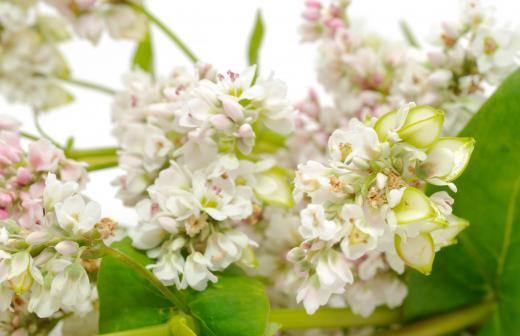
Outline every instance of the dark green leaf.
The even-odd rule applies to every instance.
[[[248,47],[248,61],[249,65],[258,64],[259,60],[259,53],[261,45],[263,40],[264,32],[264,24],[261,11],[257,10],[255,18],[255,21],[252,32],[250,36]]]
[[[114,332],[164,323],[168,320],[172,304],[167,300],[149,283],[131,268],[112,257],[104,257],[98,275],[97,285],[100,301],[100,312],[99,325],[100,333]],[[132,248],[129,239],[111,245],[126,254],[143,265],[149,264],[151,260],[142,253]]]
[[[190,290],[183,291],[184,300],[188,303],[192,315],[197,321],[201,330],[201,335],[222,336],[263,336],[268,329],[269,303],[263,286],[259,281],[244,276],[233,267],[230,272],[218,275],[219,281],[215,284],[210,284],[206,290],[201,292]],[[123,263],[111,257],[104,257],[98,276],[98,288],[100,300],[100,333],[113,332],[166,323],[170,317],[172,310],[171,303],[167,300],[139,274]],[[112,246],[143,265],[149,264],[153,261],[132,247],[130,241],[127,239]],[[174,327],[184,327],[173,318]]]
[[[153,75],[154,73],[154,56],[152,43],[152,39],[150,29],[148,31],[142,40],[138,44],[134,53],[132,60],[132,69],[138,68],[149,73]]]
[[[259,281],[249,278],[238,276],[220,275],[218,283],[209,285],[205,291],[199,292],[191,290],[187,291],[187,301],[193,315],[205,323],[201,327],[203,336],[262,336],[267,332],[268,328],[269,303],[263,286]]]
[[[487,299],[495,299],[499,306],[492,318],[480,332],[484,335],[515,335],[520,328],[520,225],[520,199],[518,195],[520,184],[520,69],[507,79],[468,124],[461,135],[474,137],[478,141],[471,161],[466,171],[457,182],[459,191],[455,196],[454,213],[470,220],[471,225],[462,235],[457,246],[447,248],[439,253],[431,276],[426,277],[414,272],[409,275],[409,286],[410,292],[405,304],[405,314],[411,319],[456,308]]]

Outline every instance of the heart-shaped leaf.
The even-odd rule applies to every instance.
[[[405,304],[405,313],[410,320],[431,314],[439,313],[486,300],[494,300],[497,304],[497,308],[492,317],[481,330],[480,335],[516,335],[520,329],[520,223],[520,130],[520,69],[507,79],[468,124],[461,135],[474,137],[477,142],[472,158],[464,174],[456,181],[459,191],[455,196],[454,212],[470,221],[470,226],[461,236],[457,245],[442,250],[438,255],[431,275],[427,277],[415,272],[409,274],[409,295]]]

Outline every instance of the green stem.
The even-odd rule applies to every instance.
[[[46,139],[58,148],[63,149],[63,147],[49,135],[46,133],[40,123],[39,116],[40,112],[37,110],[33,110],[33,116],[34,124],[37,130],[41,137]]]
[[[447,334],[458,331],[470,326],[481,324],[496,308],[496,303],[487,301],[482,303],[455,311],[419,321],[396,330],[383,333],[379,336],[435,336]]]
[[[128,330],[105,334],[101,334],[104,336],[170,336],[169,328],[168,324],[160,324],[162,325],[157,325],[136,329]]]
[[[177,308],[183,312],[189,315],[189,308],[179,296],[176,292],[170,290],[156,277],[148,269],[125,254],[117,250],[110,247],[105,247],[102,249],[102,253],[113,257],[124,263],[138,273],[147,280],[167,299]]]
[[[95,83],[84,80],[69,78],[56,77],[55,79],[62,81],[69,84],[74,85],[79,87],[96,91],[109,95],[115,95],[117,91],[114,89]]]
[[[392,310],[384,308],[376,309],[373,314],[365,318],[355,314],[349,309],[321,308],[312,315],[308,315],[303,309],[272,309],[270,315],[270,321],[281,325],[281,330],[296,329],[321,328],[340,328],[373,325],[382,326],[400,322],[402,314],[400,310]]]
[[[37,136],[24,131],[22,131],[21,130],[20,135],[23,137],[30,140],[35,141],[39,140],[41,138]]]
[[[114,156],[117,155],[118,148],[116,147],[106,147],[102,148],[93,148],[77,150],[72,150],[68,151],[67,156],[74,159],[78,159],[88,157],[110,156]]]
[[[143,6],[142,5],[130,0],[125,1],[137,11],[141,12],[143,14],[153,23],[166,35],[171,39],[173,43],[177,45],[184,54],[194,63],[195,63],[199,60],[195,55],[181,39],[169,28],[161,21],[154,15]]]

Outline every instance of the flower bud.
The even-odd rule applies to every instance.
[[[435,211],[430,200],[428,198],[422,191],[413,187],[408,187],[404,192],[398,205],[393,208],[398,224],[406,224],[420,221],[435,217]]]
[[[227,99],[223,101],[223,106],[225,114],[232,120],[235,122],[242,120],[244,116],[243,113],[243,108],[239,103],[235,101],[230,99]]]
[[[75,254],[79,250],[79,246],[77,242],[71,241],[62,241],[55,245],[56,252],[57,251],[63,255],[70,255]]]
[[[51,234],[46,231],[41,230],[43,231],[36,231],[32,232],[26,237],[25,241],[30,245],[36,245],[44,243],[50,239],[51,237],[52,239]]]
[[[452,181],[462,174],[468,163],[476,141],[472,138],[467,138],[449,137],[447,138],[440,138],[432,144],[432,146],[427,150],[428,157],[421,167],[426,173],[428,178],[436,178],[446,182]]]
[[[230,132],[233,128],[234,124],[233,123],[227,116],[220,114],[216,115],[215,115],[210,118],[210,122],[217,130],[225,132]]]
[[[424,233],[426,234],[421,234],[415,237],[401,237],[400,235],[396,235],[395,240],[395,248],[400,258],[409,266],[417,270],[426,275],[430,274],[435,256],[435,249],[433,240],[430,234]]]
[[[407,112],[401,114],[395,111],[390,112],[382,116],[376,123],[374,127],[381,141],[387,141],[390,132],[396,132],[402,140],[418,148],[424,148],[430,146],[441,134],[444,117],[443,112],[428,106],[418,106],[410,108]]]

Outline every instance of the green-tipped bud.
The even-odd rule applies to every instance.
[[[408,266],[413,268],[426,275],[429,275],[431,271],[435,255],[435,248],[433,240],[430,234],[424,233],[426,234],[421,234],[415,237],[402,237],[396,234],[395,241],[395,247],[397,252],[400,257]]]

